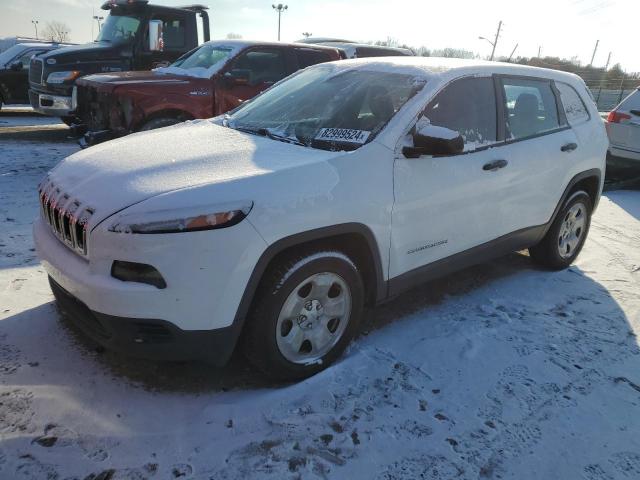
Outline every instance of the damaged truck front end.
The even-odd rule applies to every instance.
[[[188,92],[193,89],[192,80],[147,72],[126,72],[109,75],[101,75],[89,76],[79,80],[77,85],[78,113],[81,123],[75,127],[76,133],[80,138],[81,146],[86,147],[142,130],[146,130],[151,120],[165,119],[164,126],[191,119],[211,116],[212,109],[210,92],[205,98],[189,97]]]
[[[76,127],[76,131],[79,135],[83,135],[80,141],[82,147],[90,146],[131,133],[134,123],[134,114],[133,99],[128,95],[120,96],[115,94],[114,89],[105,88],[105,86],[87,84],[77,86],[78,110],[79,116],[82,120],[81,124]]]

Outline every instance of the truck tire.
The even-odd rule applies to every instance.
[[[341,252],[317,250],[284,258],[268,270],[257,292],[253,306],[248,316],[242,344],[244,354],[251,363],[270,377],[281,380],[292,380],[304,378],[315,374],[326,368],[337,359],[356,333],[364,308],[365,291],[361,275],[353,262]]]
[[[70,127],[75,124],[76,117],[70,116],[63,116],[65,117],[60,117],[61,121],[65,124]]]
[[[159,117],[150,120],[143,124],[139,131],[146,131],[164,127],[174,125],[181,122],[180,118],[172,117]]]
[[[592,210],[592,200],[586,192],[579,191],[572,194],[563,206],[543,239],[536,245],[528,249],[530,256],[534,262],[546,268],[554,270],[560,270],[568,267],[576,259],[584,244],[589,230]]]

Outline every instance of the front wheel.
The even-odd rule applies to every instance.
[[[537,263],[545,267],[557,270],[566,268],[576,259],[584,244],[590,227],[592,204],[590,197],[586,192],[581,191],[573,194],[562,208],[545,236],[539,244],[529,249],[530,257]]]
[[[77,123],[76,120],[77,120],[76,117],[72,116],[64,116],[59,119],[65,124],[70,127]]]
[[[146,122],[140,129],[140,131],[147,131],[174,125],[181,122],[180,118],[170,117],[161,117],[153,119]]]
[[[345,255],[339,252],[325,251],[290,257],[279,262],[269,271],[260,287],[252,310],[249,316],[243,349],[246,356],[254,365],[271,377],[290,380],[304,378],[319,372],[331,364],[342,352],[356,332],[364,307],[364,289],[363,282],[355,264]]]

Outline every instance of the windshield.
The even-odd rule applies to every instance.
[[[140,25],[140,19],[133,16],[120,15],[111,13],[105,21],[97,38],[97,42],[122,43],[129,43],[133,41]]]
[[[5,65],[12,60],[18,55],[28,49],[25,46],[20,44],[18,44],[11,47],[0,54],[0,65]]]
[[[307,146],[329,150],[353,150],[370,141],[380,132],[397,111],[425,85],[427,79],[411,75],[390,72],[368,71],[360,69],[345,70],[322,66],[307,69],[293,76],[242,106],[225,118],[225,126]]]
[[[161,67],[154,70],[161,73],[171,73],[210,78],[214,74],[218,72],[226,63],[229,58],[234,55],[237,49],[231,46],[206,44],[189,54],[182,56],[175,62],[168,67]]]

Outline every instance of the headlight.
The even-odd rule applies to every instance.
[[[60,71],[58,72],[54,72],[48,75],[46,82],[50,84],[61,84],[67,82],[72,81],[79,77],[81,72],[79,71]]]
[[[158,234],[179,233],[217,229],[230,227],[237,224],[247,216],[253,205],[252,201],[238,205],[228,206],[221,206],[215,209],[207,210],[214,213],[195,213],[195,210],[204,211],[201,209],[193,208],[178,210],[168,210],[151,212],[143,214],[122,215],[109,227],[109,231],[117,233]]]

